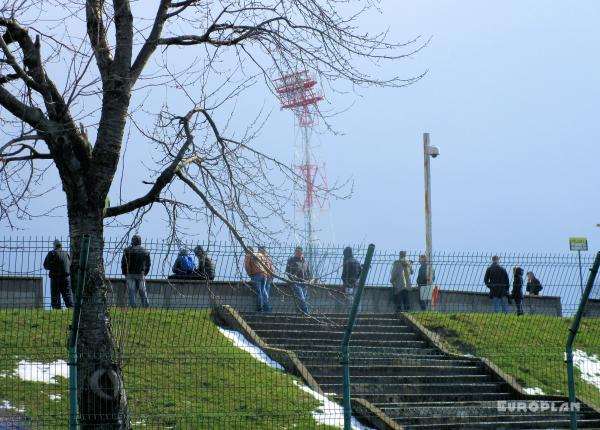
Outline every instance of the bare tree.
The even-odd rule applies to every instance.
[[[416,39],[403,44],[387,43],[385,32],[376,34],[359,31],[359,17],[377,5],[377,0],[258,0],[102,1],[21,0],[0,2],[0,140],[0,219],[11,225],[20,218],[31,216],[28,202],[49,192],[43,176],[55,166],[65,196],[74,265],[71,272],[76,274],[80,239],[83,234],[91,235],[90,268],[82,313],[79,349],[83,354],[79,372],[81,421],[83,428],[130,428],[127,401],[108,309],[102,257],[104,225],[117,217],[129,216],[126,223],[134,226],[153,205],[166,208],[174,232],[180,217],[207,216],[223,224],[239,242],[267,229],[263,221],[274,216],[285,221],[285,203],[290,197],[289,181],[295,179],[295,173],[274,157],[258,150],[254,142],[265,116],[255,112],[246,120],[245,132],[235,135],[239,127],[235,105],[255,84],[270,87],[271,78],[292,70],[310,70],[335,87],[335,82],[348,82],[354,86],[404,87],[420,78],[374,77],[356,65],[399,60],[424,46]],[[106,201],[110,188],[119,186],[118,166],[127,141],[145,144],[155,163],[148,168],[148,190],[138,197],[107,208]],[[148,100],[161,100],[160,109],[152,109]],[[102,393],[90,380],[104,380]],[[126,170],[119,180],[128,180]]]

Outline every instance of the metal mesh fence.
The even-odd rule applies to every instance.
[[[353,291],[341,284],[344,246],[324,246],[313,249],[311,282],[292,285],[276,278],[268,294],[268,308],[244,271],[244,252],[237,244],[201,243],[215,266],[215,280],[206,282],[195,275],[173,278],[172,268],[181,247],[193,250],[197,243],[175,245],[159,241],[144,241],[152,263],[145,281],[149,308],[143,308],[140,293],[133,288],[137,308],[130,307],[129,291],[120,266],[127,242],[107,239],[104,249],[107,294],[115,354],[79,351],[80,373],[87,362],[99,368],[105,360],[122,376],[124,391],[116,390],[110,372],[88,375],[85,385],[95,378],[97,392],[79,394],[80,406],[87,401],[96,407],[96,415],[79,416],[83,428],[97,428],[106,417],[107,405],[117,401],[127,405],[130,428],[221,429],[343,429],[341,344]],[[494,303],[483,280],[493,254],[480,253],[435,253],[431,260],[435,280],[418,286],[420,252],[406,252],[413,269],[405,272],[410,285],[402,291],[391,288],[390,279],[399,253],[376,250],[352,337],[350,358],[353,428],[569,428],[566,400],[567,387],[564,348],[570,323],[582,293],[577,254],[497,254],[508,273],[510,305],[505,295]],[[0,429],[67,428],[69,417],[69,362],[66,345],[72,315],[70,310],[50,310],[51,287],[42,264],[53,240],[12,238],[0,241]],[[600,428],[600,355],[599,292],[597,279],[574,347],[580,428]],[[276,275],[283,276],[288,258],[294,254],[294,246],[266,246]],[[522,300],[512,294],[515,265],[523,268]],[[527,294],[527,275],[530,270],[543,286],[539,295]],[[584,283],[594,255],[582,253],[582,271]],[[356,258],[362,262],[367,246],[352,246]]]

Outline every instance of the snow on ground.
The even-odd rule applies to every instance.
[[[315,420],[320,423],[341,428],[344,426],[343,408],[339,405],[308,387],[300,384],[294,380],[294,384],[307,393],[311,395],[321,403],[312,413]],[[256,359],[278,370],[284,370],[283,366],[268,357],[266,353],[259,348],[248,341],[243,334],[233,330],[229,330],[219,327],[220,332],[234,343],[234,345],[249,353]],[[364,426],[352,416],[352,430],[374,430],[369,427]]]
[[[0,402],[0,410],[7,410],[16,411],[20,413],[24,413],[25,411],[25,409],[21,408],[17,408],[12,406],[9,401],[5,400]]]
[[[244,335],[239,332],[233,330],[229,330],[218,327],[222,334],[233,342],[235,346],[249,353],[256,359],[261,362],[266,364],[271,367],[280,370],[284,370],[284,368],[278,363],[270,358],[259,348],[246,339]]]
[[[600,361],[596,355],[589,355],[585,352],[581,350],[575,350],[573,354],[573,361],[574,365],[580,372],[581,378],[590,384],[594,385],[600,391]]]
[[[68,365],[63,359],[52,363],[48,363],[30,362],[22,359],[18,364],[16,371],[17,376],[24,381],[41,382],[49,384],[53,383],[57,383],[56,378],[57,376],[68,378],[69,372]]]
[[[527,394],[532,395],[543,395],[545,394],[541,388],[536,387],[532,387],[530,388],[524,388],[524,390]]]
[[[322,424],[344,428],[344,412],[342,406],[330,400],[326,397],[313,390],[307,386],[299,384],[298,382],[294,380],[294,384],[307,393],[311,395],[321,403],[316,410],[312,411],[312,415],[317,422]],[[352,417],[351,424],[353,430],[373,430],[372,428],[362,425],[356,418]]]
[[[62,395],[58,395],[50,394],[49,397],[50,400],[60,400],[62,397]]]

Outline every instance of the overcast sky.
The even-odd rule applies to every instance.
[[[331,201],[328,209],[318,214],[319,235],[324,242],[347,243],[375,243],[380,249],[424,249],[424,203],[422,134],[429,131],[432,144],[439,146],[442,154],[432,162],[433,241],[435,250],[532,251],[567,252],[569,236],[587,236],[593,249],[600,243],[599,161],[600,58],[598,54],[600,2],[592,0],[573,2],[517,1],[383,0],[381,6],[382,14],[369,14],[362,27],[376,31],[389,27],[391,40],[404,41],[420,35],[431,42],[418,54],[373,71],[410,77],[427,70],[427,75],[414,85],[401,89],[365,89],[356,94],[330,94],[324,86],[325,109],[350,107],[331,120],[336,129],[344,134],[335,136],[318,127],[313,139],[316,159],[325,165],[329,182],[351,178],[354,184],[353,194],[349,200]],[[257,143],[291,164],[298,135],[291,112],[279,111],[276,99],[265,90],[256,89],[255,102],[273,111]],[[14,233],[3,225],[4,234],[65,235],[68,229],[63,215],[43,222],[37,220],[20,224],[25,229]],[[150,216],[139,231],[146,237],[166,237],[163,215]],[[128,147],[127,160],[131,160],[145,149],[141,146]],[[48,206],[63,204],[59,193],[41,204]],[[202,239],[203,227],[197,225],[197,238]],[[114,202],[119,190],[112,189],[111,198]]]

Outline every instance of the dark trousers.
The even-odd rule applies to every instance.
[[[50,278],[51,305],[52,309],[61,309],[61,295],[66,307],[69,308],[73,307],[73,299],[71,287],[70,282],[70,277],[66,276],[56,276]]]
[[[396,306],[396,311],[401,312],[405,312],[410,310],[409,293],[407,289],[400,289],[402,290],[395,291],[393,295],[394,303]]]

